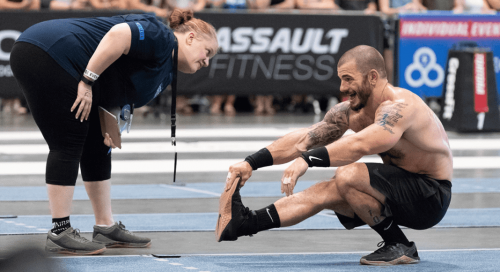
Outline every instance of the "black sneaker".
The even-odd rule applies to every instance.
[[[416,246],[414,242],[412,242],[410,247],[400,243],[389,243],[384,245],[384,242],[380,242],[377,246],[382,247],[374,252],[368,255],[364,256],[360,259],[360,263],[366,265],[387,266],[391,265],[406,264],[414,264],[419,262],[420,258],[419,258]]]
[[[257,233],[256,231],[249,230],[249,226],[243,226],[246,221],[253,215],[255,215],[249,208],[244,206],[241,200],[241,196],[239,192],[240,189],[237,182],[236,184],[237,187],[234,191],[231,198],[231,217],[229,221],[225,227],[220,226],[222,219],[223,215],[219,214],[218,226],[216,231],[220,234],[217,240],[218,242],[223,241],[234,241],[238,239],[238,237],[246,235],[250,235]],[[229,193],[232,191],[230,189]]]

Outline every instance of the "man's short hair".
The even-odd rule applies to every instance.
[[[387,74],[385,68],[385,63],[383,58],[381,54],[373,47],[364,45],[360,45],[353,48],[344,53],[340,59],[338,63],[338,68],[344,64],[353,60],[355,61],[358,71],[364,76],[368,74],[371,69],[375,69],[379,74],[381,78],[386,78]]]

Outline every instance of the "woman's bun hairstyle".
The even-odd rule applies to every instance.
[[[177,8],[172,11],[172,12],[168,20],[169,20],[170,28],[174,30],[178,28],[180,26],[193,19],[194,15],[193,11],[188,9],[181,9]]]
[[[188,9],[183,9],[175,8],[169,17],[169,23],[170,29],[177,33],[185,33],[189,31],[197,32],[198,36],[203,36],[208,39],[213,39],[217,40],[217,35],[214,27],[210,24],[200,19],[194,17],[192,10]]]

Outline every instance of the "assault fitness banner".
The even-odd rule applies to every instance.
[[[194,15],[215,25],[218,35],[220,51],[211,61],[209,66],[192,75],[179,74],[178,89],[181,94],[218,94],[222,93],[245,94],[337,94],[340,82],[337,74],[337,61],[343,53],[355,46],[363,44],[372,46],[383,52],[383,26],[380,17],[373,15],[304,14],[259,13],[233,12],[207,12]],[[17,84],[12,76],[9,61],[11,47],[22,31],[34,24],[42,21],[60,18],[110,16],[120,14],[115,12],[49,12],[0,12],[0,97],[8,97],[20,94]]]
[[[283,94],[337,94],[340,84],[340,80],[337,75],[337,61],[343,53],[355,46],[363,44],[372,46],[383,52],[383,25],[379,16],[323,14],[245,13],[198,13],[196,16],[213,24],[217,30],[220,49],[218,54],[211,61],[209,67],[201,70],[193,75],[180,75],[178,85],[181,93]]]

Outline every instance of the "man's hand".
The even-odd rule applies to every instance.
[[[308,169],[308,165],[306,161],[300,157],[299,157],[286,169],[282,177],[281,182],[282,182],[281,187],[281,193],[286,193],[286,196],[289,196],[293,194],[293,190],[297,182],[298,178],[302,176],[307,170]]]
[[[237,178],[237,177],[241,177],[239,185],[243,187],[246,181],[251,177],[253,169],[252,168],[248,162],[244,161],[237,163],[229,167],[229,170],[228,175],[226,181],[225,191],[229,190]]]
[[[82,123],[84,119],[87,120],[91,110],[92,102],[92,90],[90,86],[80,81],[79,85],[78,86],[78,91],[77,98],[71,108],[71,112],[73,112],[79,104],[80,105],[75,116],[76,119],[80,118],[80,119]]]

